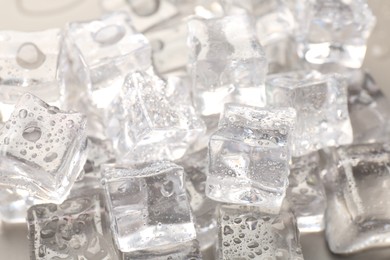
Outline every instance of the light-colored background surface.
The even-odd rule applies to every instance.
[[[63,26],[66,22],[74,20],[87,20],[97,17],[102,13],[99,0],[0,0],[0,30],[14,30],[31,31]],[[378,84],[390,98],[390,0],[368,0],[373,12],[377,15],[378,19],[377,25],[370,40],[366,58],[364,68],[371,72]],[[333,259],[356,260],[386,260],[390,259],[390,248],[374,250],[348,257],[340,257],[330,254],[327,249],[322,233],[317,234],[304,235],[301,240],[304,254],[306,260],[329,260]],[[3,225],[0,229],[0,260],[24,260],[29,259],[29,249],[27,237],[27,230],[25,225]]]

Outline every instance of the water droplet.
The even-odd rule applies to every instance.
[[[245,221],[247,228],[251,230],[255,230],[257,226],[258,222],[258,220],[256,218],[252,217],[248,217]]]
[[[224,235],[229,235],[234,233],[234,230],[229,226],[225,226],[223,231]]]
[[[25,140],[32,142],[36,142],[37,141],[41,138],[42,132],[40,128],[35,126],[29,126],[23,131],[22,136]]]
[[[242,242],[241,239],[237,238],[234,238],[233,240],[236,244],[240,244]]]
[[[27,153],[28,152],[24,149],[23,148],[20,152],[21,155],[26,155]]]
[[[251,249],[255,248],[259,246],[259,243],[255,241],[251,241],[253,242],[248,243],[247,247]]]
[[[5,137],[4,140],[4,144],[7,145],[8,145],[10,141],[9,137]]]
[[[68,120],[66,124],[67,127],[69,128],[73,128],[74,124],[74,121],[72,120]]]
[[[161,187],[161,192],[164,197],[170,197],[174,192],[174,183],[172,181],[168,180],[164,182]]]
[[[17,52],[16,60],[17,64],[23,68],[28,69],[35,69],[41,66],[44,62],[46,58],[46,57],[40,49],[34,44],[29,42],[30,43],[25,43],[20,46]]]
[[[50,228],[44,228],[46,229],[42,229],[40,233],[41,238],[45,239],[46,238],[50,238],[54,236],[55,234],[55,230],[54,230]]]
[[[59,108],[58,108],[54,106],[50,106],[47,108],[47,112],[50,114],[57,114],[59,112]]]
[[[111,45],[118,42],[119,41],[123,38],[126,32],[125,31],[123,27],[116,25],[110,25],[102,28],[92,35],[93,39],[97,42],[103,45]]]
[[[46,162],[49,162],[47,163],[54,161],[58,156],[58,154],[54,152],[51,152],[49,153],[45,156],[43,160]]]
[[[21,109],[19,112],[19,117],[23,119],[24,118],[26,118],[28,113],[26,109]]]

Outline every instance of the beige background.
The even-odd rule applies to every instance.
[[[102,13],[99,0],[0,0],[0,30],[16,30],[29,31],[40,30],[55,27],[62,27],[66,22],[76,20],[87,20],[97,17]],[[369,42],[366,60],[365,59],[364,68],[370,71],[386,94],[390,97],[390,4],[390,0],[368,0],[373,12],[377,15],[378,19],[377,25]],[[27,236],[27,231],[25,225],[4,225],[0,230],[0,260],[24,260],[29,259],[29,250]],[[302,244],[306,260],[323,260],[338,259],[363,260],[370,259],[375,260],[390,259],[390,249],[375,250],[345,258],[333,256],[327,250],[322,234],[318,234],[306,235],[302,237]]]

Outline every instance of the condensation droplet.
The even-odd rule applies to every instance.
[[[17,64],[22,67],[26,69],[35,69],[41,66],[44,62],[46,58],[45,54],[34,44],[29,42],[21,45],[17,52],[16,59]]]
[[[125,31],[123,27],[116,25],[110,25],[103,28],[102,28],[92,35],[93,39],[97,42],[103,45],[111,45],[118,42],[119,41],[123,38],[126,32]]]
[[[40,128],[35,126],[32,126],[28,127],[23,131],[22,136],[25,140],[32,142],[36,142],[37,141],[41,138],[42,132]]]
[[[24,118],[26,118],[28,113],[26,109],[21,109],[19,112],[19,117],[23,119]]]
[[[51,152],[49,153],[45,156],[43,160],[46,162],[49,162],[47,163],[54,161],[58,156],[58,154],[54,152]]]

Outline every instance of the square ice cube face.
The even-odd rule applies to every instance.
[[[125,166],[113,166],[107,165],[103,171],[103,185],[104,187],[111,219],[111,227],[116,244],[122,252],[132,252],[142,250],[152,249],[156,247],[176,244],[186,242],[195,239],[196,233],[191,212],[184,185],[183,168],[169,162],[157,162],[149,164]]]
[[[286,198],[290,205],[293,212],[297,219],[298,227],[300,232],[316,232],[324,230],[324,217],[326,206],[326,199],[325,190],[320,176],[323,169],[321,158],[318,152],[313,152],[313,153],[300,157],[293,157],[290,169],[289,183]]]
[[[68,93],[68,106],[73,106],[72,99],[80,97],[80,88],[89,94],[89,100],[98,108],[103,109],[107,109],[118,93],[128,72],[134,69],[144,69],[150,66],[151,62],[151,51],[150,46],[146,38],[132,27],[129,16],[124,12],[118,12],[103,16],[101,19],[85,22],[72,22],[66,27],[63,38],[60,75],[63,83]]]
[[[336,170],[333,182],[327,185],[327,189],[328,205],[326,213],[326,235],[329,247],[332,252],[344,254],[351,253],[374,247],[388,246],[390,243],[390,233],[389,229],[390,221],[390,204],[389,200],[390,192],[389,188],[390,182],[390,147],[386,144],[376,143],[374,144],[366,144],[346,146],[337,149],[337,155]]]
[[[32,197],[55,203],[59,203],[64,200],[83,167],[86,159],[86,142],[85,127],[86,121],[84,116],[78,113],[70,113],[62,111],[55,107],[50,106],[31,94],[23,94],[10,118],[0,132],[0,186],[14,188],[18,190],[25,191]]]
[[[276,74],[269,76],[266,83],[267,103],[272,106],[279,107],[291,106],[296,109],[297,115],[297,123],[294,131],[292,143],[292,155],[298,157],[329,146],[335,146],[352,143],[353,135],[348,111],[347,92],[347,84],[345,80],[342,76],[335,74],[322,74],[316,71],[299,71],[295,72]]]
[[[96,192],[86,196],[76,197],[68,199],[59,205],[55,204],[42,204],[31,207],[28,211],[27,217],[28,223],[31,254],[31,259],[37,260],[52,259],[100,259],[104,260],[119,259],[113,243],[106,215],[104,212],[103,195]]]
[[[8,119],[13,110],[14,106],[22,95],[28,92],[33,94],[45,100],[52,105],[61,106],[61,92],[57,77],[57,66],[60,47],[60,29],[45,30],[47,31],[31,32],[3,31],[0,33],[0,113],[3,114],[4,120]]]
[[[218,234],[217,259],[256,259],[260,260],[267,259],[290,259],[303,260],[302,252],[299,239],[299,233],[294,216],[288,208],[284,206],[280,214],[275,215],[262,213],[261,208],[255,207],[232,205],[221,205],[218,210],[219,211],[218,222]]]
[[[360,68],[363,62],[365,55],[367,41],[376,22],[376,19],[369,8],[366,0],[349,1],[337,0],[313,0],[311,1],[297,1],[297,7],[298,27],[297,32],[298,52],[300,56],[310,63],[315,64],[337,63],[350,68]]]
[[[154,73],[152,68],[146,71],[138,71],[129,74],[119,95],[113,104],[111,110],[108,112],[110,120],[107,135],[113,140],[114,146],[117,151],[117,160],[128,162],[143,162],[163,160],[175,160],[181,158],[189,147],[205,130],[205,126],[203,122],[197,114],[191,104],[185,102],[186,98],[182,96],[180,91],[173,89]]]
[[[232,104],[227,104],[219,122],[219,129],[211,136],[209,144],[209,160],[206,193],[209,198],[222,202],[242,204],[250,204],[260,206],[264,212],[277,213],[281,206],[288,184],[290,153],[290,138],[295,120],[295,111],[291,108],[262,108]]]
[[[201,115],[206,116],[222,113],[223,105],[228,102],[239,103],[256,106],[261,106],[265,104],[264,83],[265,77],[267,70],[267,63],[263,49],[256,37],[251,19],[245,15],[239,15],[209,19],[193,18],[188,23],[188,43],[190,50],[190,54],[189,69],[192,76],[193,86],[194,103]]]
[[[202,255],[200,251],[199,244],[198,240],[192,240],[192,241],[179,244],[161,247],[157,247],[151,250],[144,250],[128,253],[124,253],[122,259],[125,260],[146,260],[144,259],[153,260],[202,260]]]

